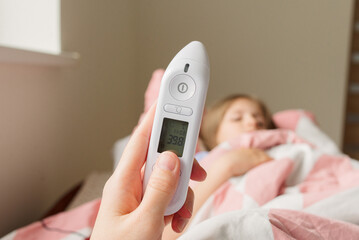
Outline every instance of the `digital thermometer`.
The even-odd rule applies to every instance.
[[[183,205],[186,199],[189,182],[201,123],[209,81],[210,72],[209,67],[209,60],[204,45],[197,41],[193,41],[183,48],[173,59],[168,66],[162,78],[157,106],[152,129],[145,170],[144,181],[144,193],[154,166],[160,154],[165,151],[172,151],[179,157],[181,166],[180,173],[180,179],[175,193],[169,205],[166,210],[165,215],[170,215],[178,211]]]

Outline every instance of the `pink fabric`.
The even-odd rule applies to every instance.
[[[256,237],[256,229],[248,229],[246,223],[241,224],[242,220],[246,219],[246,215],[240,215],[247,210],[254,210],[262,206],[271,210],[268,219],[272,227],[274,239],[315,239],[325,236],[324,239],[336,239],[340,236],[345,236],[345,239],[359,239],[359,227],[352,224],[313,215],[299,211],[315,204],[320,206],[321,201],[331,196],[331,199],[341,192],[359,187],[359,170],[353,169],[352,165],[347,157],[326,154],[312,144],[298,137],[296,133],[290,130],[278,129],[274,130],[266,130],[242,134],[231,140],[216,147],[200,162],[205,169],[209,169],[215,161],[220,161],[221,156],[234,149],[243,148],[257,148],[265,150],[276,149],[273,153],[274,160],[258,166],[244,175],[230,179],[214,192],[207,202],[205,208],[198,212],[196,220],[206,222],[213,222],[211,232],[224,234],[223,238],[229,237],[227,232],[231,232],[230,238],[238,238],[243,230]],[[218,223],[216,223],[217,216],[221,221],[226,220],[227,231],[222,231],[224,226],[216,227]],[[306,130],[315,128],[314,122],[307,121],[303,123],[312,126],[304,126]],[[266,221],[258,223],[258,231],[265,229]],[[236,224],[241,231],[228,231]],[[351,206],[344,210],[342,205],[341,210],[350,212]],[[231,211],[239,214],[222,214]],[[276,208],[284,208],[297,209],[297,211]],[[342,216],[343,212],[338,212],[338,217]],[[247,212],[252,217],[257,215],[251,215],[253,211]],[[308,116],[299,114],[298,116],[306,117]],[[294,123],[291,127],[297,129]],[[295,119],[297,124],[300,119]],[[287,180],[291,185],[287,186]],[[326,208],[319,211],[326,211]],[[287,155],[292,157],[282,157]]]
[[[89,228],[93,228],[99,208],[100,204],[100,200],[94,200],[72,210],[55,215],[45,219],[43,221],[51,230],[44,228],[41,222],[36,222],[26,227],[19,229],[13,240],[38,240],[42,239],[46,240],[51,239],[61,239],[72,235],[79,237],[76,233],[82,229]]]
[[[201,161],[201,165],[205,168],[209,168],[212,163],[217,160],[220,156],[233,149],[242,148],[256,148],[260,149],[265,150],[278,145],[289,143],[306,143],[312,146],[311,144],[297,136],[294,132],[284,129],[277,129],[273,130],[263,130],[254,132],[244,133],[224,144],[218,146],[212,150],[206,158]]]
[[[215,213],[219,214],[229,210],[240,209],[246,206],[238,205],[234,196],[240,196],[240,200],[246,195],[253,199],[259,206],[263,205],[282,193],[285,188],[285,182],[292,173],[295,160],[287,158],[282,159],[277,159],[261,165],[253,169],[246,174],[244,180],[244,189],[238,189],[236,185],[231,183],[230,181],[225,184],[214,193],[214,205]],[[349,160],[345,157],[332,156],[324,154],[317,159],[309,159],[316,162],[304,181],[299,183],[298,188],[302,194],[303,202],[303,208],[339,192],[359,185],[359,170],[354,170]],[[312,147],[312,145],[303,140],[291,131],[282,129],[266,130],[242,134],[228,142],[217,147],[208,154],[201,162],[202,167],[209,169],[214,162],[219,160],[221,156],[234,149],[245,148],[258,148],[263,150],[283,144],[289,144],[303,143]]]
[[[214,203],[215,214],[217,215],[225,212],[243,208],[242,202],[245,194],[254,199],[258,205],[262,205],[279,195],[284,185],[286,179],[291,172],[293,165],[293,161],[290,159],[280,159],[282,160],[271,161],[253,169],[246,175],[244,188],[241,192],[229,181],[220,187],[214,194]],[[214,162],[219,160],[222,155],[233,149],[246,148],[258,148],[263,150],[283,144],[290,143],[307,143],[291,131],[283,129],[276,129],[274,130],[265,130],[247,133],[242,134],[226,143],[219,146],[214,149],[200,162],[202,167],[209,169]]]
[[[227,212],[244,208],[243,207],[243,201],[244,195],[248,195],[260,205],[262,205],[279,195],[280,192],[286,178],[290,174],[293,164],[293,163],[289,158],[276,161],[271,161],[264,164],[260,167],[255,168],[247,174],[245,184],[244,193],[234,187],[234,185],[229,181],[222,185],[214,194],[213,206],[215,210],[216,215]]]
[[[312,120],[314,124],[315,123],[316,123],[315,117],[313,116],[315,115],[308,111],[298,110],[287,110],[276,113],[272,117],[273,121],[278,128],[288,129],[291,130],[295,131],[296,128],[299,120],[301,117],[305,116]]]
[[[232,211],[237,209],[241,209],[243,204],[243,199],[244,195],[240,192],[233,188],[229,181],[227,182],[221,186],[216,192],[213,204],[217,215],[221,213],[226,212]]]
[[[300,190],[303,194],[304,204],[304,208],[318,201],[328,197],[339,192],[359,185],[359,170],[353,169],[352,165],[347,157],[342,157],[326,155],[322,155],[316,162],[316,163],[307,177],[304,182],[300,184]]]
[[[272,226],[273,235],[275,240],[288,239],[301,239],[306,240],[329,239],[337,240],[338,239],[358,239],[359,235],[359,230],[358,226],[348,223],[325,218],[306,213],[304,212],[280,209],[271,209],[268,215],[269,220]]]
[[[276,129],[274,130],[263,130],[241,134],[241,135],[229,141],[229,144],[234,148],[241,148],[239,147],[248,148],[257,148],[265,150],[272,147],[283,144],[288,143],[305,143],[309,144],[308,142],[302,139],[292,132],[285,129]]]
[[[283,159],[275,161],[271,161],[261,165],[261,167],[255,168],[246,175],[245,188],[245,193],[249,196],[253,198],[260,206],[264,204],[279,195],[281,189],[284,184],[286,179],[290,174],[293,167],[293,161],[290,159]]]

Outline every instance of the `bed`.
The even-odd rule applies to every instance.
[[[243,134],[215,148],[199,161],[201,165],[208,169],[217,158],[231,149],[242,148],[259,148],[265,150],[274,160],[259,166],[241,176],[230,179],[213,193],[194,218],[187,232],[182,235],[180,239],[323,239],[359,239],[359,180],[359,162],[340,152],[335,143],[319,128],[312,113],[302,110],[287,110],[273,114],[273,120],[279,129],[265,130]],[[100,198],[103,186],[111,173],[103,172],[91,174],[64,197],[48,215],[52,215],[23,228],[17,230],[2,238],[7,240],[26,239],[89,239],[100,203]],[[145,97],[145,112],[154,101],[163,70],[159,70],[154,73]],[[116,142],[114,150],[114,167],[118,163],[129,136]],[[67,210],[53,215],[58,210]]]

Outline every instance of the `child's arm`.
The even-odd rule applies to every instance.
[[[237,150],[233,150],[227,153],[213,163],[211,167],[207,171],[207,176],[206,180],[196,185],[193,191],[195,196],[194,201],[193,210],[191,219],[195,216],[198,211],[210,196],[224,183],[232,177],[242,175],[251,169],[260,164],[272,159],[263,151],[259,149],[239,149]],[[174,233],[170,226],[166,226],[163,236],[163,239],[174,239],[178,238],[182,234]]]
[[[239,176],[244,174],[251,169],[271,159],[265,152],[259,149],[244,149],[233,150],[227,153],[217,160],[213,164],[209,170],[207,170],[207,176],[206,180],[201,183],[198,183],[194,189],[195,199],[194,204],[193,215],[195,215],[202,206],[207,199],[224,183],[232,177]]]

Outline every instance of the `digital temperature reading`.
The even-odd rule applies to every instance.
[[[188,126],[188,122],[180,121],[167,118],[164,118],[162,126],[158,148],[157,152],[161,153],[161,152],[169,150],[175,152],[178,157],[182,157]]]

